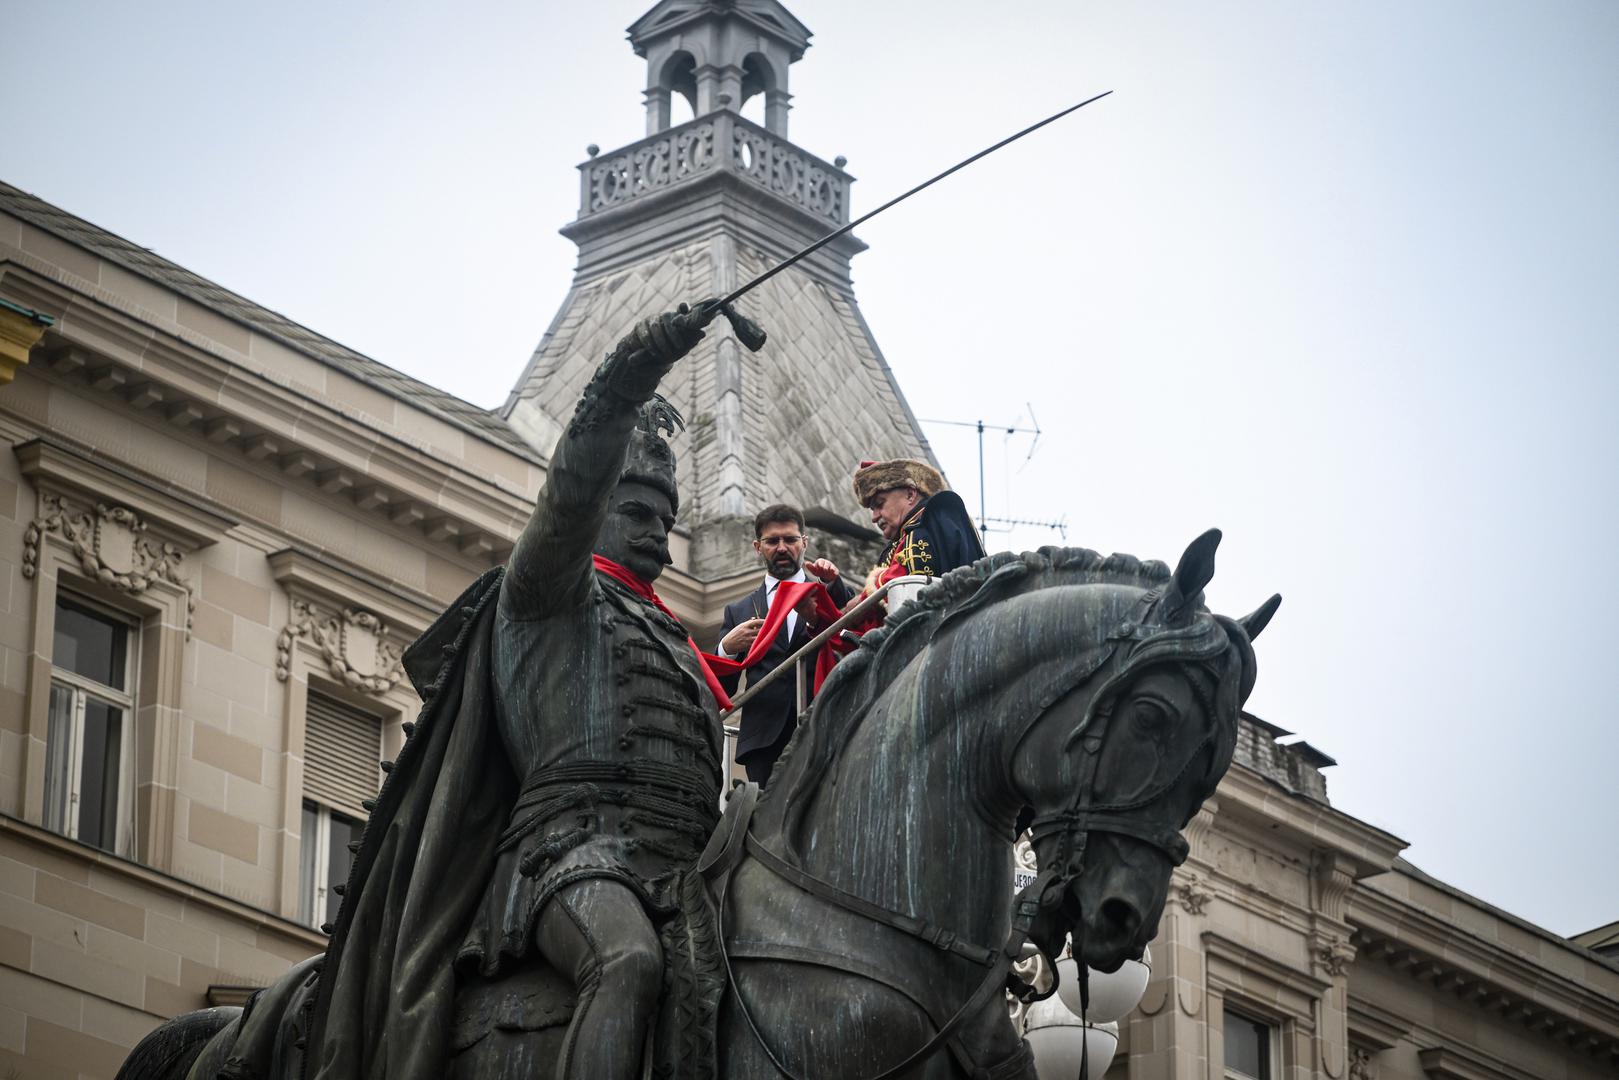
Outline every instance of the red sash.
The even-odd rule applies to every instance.
[[[637,595],[653,604],[656,608],[680,624],[679,618],[659,599],[652,586],[615,561],[593,554],[592,558],[596,570],[606,574],[622,584]],[[689,634],[687,640],[697,657],[706,683],[722,711],[731,708],[729,696],[720,683],[710,662],[732,663],[717,657],[709,657],[700,650]]]

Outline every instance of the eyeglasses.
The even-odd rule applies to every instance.
[[[757,538],[756,543],[765,548],[774,548],[784,546],[795,546],[805,541],[805,536],[773,536]]]

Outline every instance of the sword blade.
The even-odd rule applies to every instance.
[[[1077,110],[1112,93],[1110,89],[1062,110],[1003,139],[942,171],[938,174],[829,233],[744,284],[713,305],[716,310],[726,307],[759,285],[817,251],[827,244],[888,209],[965,167],[1023,137]]]

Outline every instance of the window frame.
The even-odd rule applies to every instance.
[[[298,908],[295,921],[318,930],[327,922],[331,886],[338,883],[323,880],[328,876],[323,868],[330,866],[332,827],[335,818],[351,824],[356,837],[363,829],[364,823],[318,800],[305,795],[302,799],[300,817],[300,865],[298,889]],[[310,809],[316,814],[313,836],[304,834],[302,812]],[[303,874],[306,866],[311,870],[308,878]],[[313,842],[313,851],[304,846]]]
[[[1222,1050],[1221,1073],[1224,1080],[1277,1080],[1278,1074],[1277,1066],[1281,1055],[1281,1025],[1274,1021],[1244,1009],[1240,1005],[1236,1008],[1223,1007],[1221,1011]],[[1229,1045],[1225,1037],[1225,1024],[1228,1017],[1236,1017],[1258,1029],[1264,1029],[1265,1037],[1260,1047],[1261,1055],[1261,1074],[1255,1075],[1243,1072],[1229,1064]]]
[[[52,627],[49,680],[46,685],[47,713],[43,823],[58,834],[82,843],[80,821],[84,786],[83,763],[87,704],[92,698],[120,709],[119,756],[116,779],[113,846],[91,845],[125,858],[135,857],[136,833],[135,769],[137,713],[139,702],[140,641],[143,621],[138,615],[98,601],[76,590],[58,586],[50,603]],[[117,626],[124,635],[124,688],[111,687],[59,665],[55,644],[57,614],[66,604]],[[53,805],[50,768],[50,696],[57,686],[67,690],[71,701],[67,757],[67,789]],[[60,829],[50,823],[57,813],[61,814]]]

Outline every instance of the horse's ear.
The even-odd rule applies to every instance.
[[[1266,627],[1279,607],[1282,600],[1281,594],[1274,594],[1254,611],[1236,620],[1246,633],[1250,641],[1255,640]]]
[[[1185,550],[1174,572],[1166,594],[1168,623],[1178,622],[1188,604],[1194,601],[1214,575],[1215,553],[1222,537],[1220,530],[1210,529],[1192,541]]]

